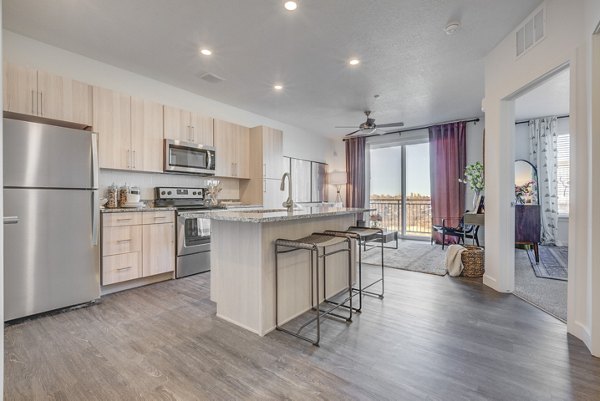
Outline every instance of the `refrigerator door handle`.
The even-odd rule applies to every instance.
[[[97,247],[98,243],[98,237],[99,209],[99,201],[98,190],[93,190],[91,196],[92,194],[92,245]]]
[[[92,140],[92,188],[97,190],[98,186],[98,141],[97,134],[93,133],[91,138]]]
[[[18,224],[19,222],[19,217],[17,216],[5,216],[3,219],[3,223],[6,224]]]

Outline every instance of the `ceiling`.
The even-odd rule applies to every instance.
[[[524,94],[515,100],[515,118],[517,121],[556,115],[564,115],[569,114],[570,88],[570,70],[567,68],[547,79],[530,91]]]
[[[379,124],[401,121],[410,126],[481,115],[481,101],[484,95],[484,56],[522,21],[542,0],[300,0],[298,10],[290,13],[284,9],[282,0],[127,0],[3,0],[3,23],[5,28],[25,36],[123,68],[225,103],[329,137],[340,137],[350,130],[334,129],[336,125],[357,125],[364,121],[363,110],[370,109]],[[448,37],[443,30],[449,21],[460,20],[463,26],[453,35]],[[206,71],[226,79],[220,83],[208,83],[198,77]],[[209,57],[198,54],[201,47],[213,49],[213,55]],[[357,56],[362,63],[351,68],[346,61]],[[284,89],[278,92],[273,89],[274,83],[283,83]]]

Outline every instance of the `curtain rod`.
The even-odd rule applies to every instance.
[[[467,119],[447,121],[433,124],[418,126],[400,130],[390,132],[381,134],[376,134],[361,136],[365,138],[381,136],[396,134],[401,134],[407,132],[416,131],[430,128],[434,126],[453,123],[462,122],[468,123],[473,122],[475,123],[480,121],[480,118],[470,118],[472,119]],[[343,138],[343,141],[346,141],[353,138]]]
[[[517,121],[516,120],[515,125],[518,125],[528,123],[534,119],[526,119],[528,120],[523,120]],[[570,117],[569,114],[563,114],[565,115],[561,115],[557,116],[557,119],[569,118]],[[541,118],[546,118],[544,117],[538,117]]]

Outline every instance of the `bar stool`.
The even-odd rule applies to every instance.
[[[351,226],[345,231],[328,230],[324,232],[329,235],[344,236],[356,240],[359,253],[359,263],[358,288],[353,288],[353,291],[359,293],[359,307],[354,309],[354,311],[360,313],[362,310],[362,300],[363,294],[377,297],[383,300],[384,296],[384,239],[383,230],[379,228],[372,228],[355,226]],[[381,278],[378,279],[365,286],[362,285],[362,250],[367,241],[377,236],[379,236],[381,240],[380,244],[381,254]],[[381,293],[377,293],[365,290],[380,282],[381,282]]]
[[[294,240],[282,239],[275,240],[275,279],[276,283],[275,292],[275,307],[276,329],[309,342],[318,347],[321,334],[320,331],[321,317],[333,316],[342,319],[346,322],[352,322],[352,301],[353,295],[352,282],[351,243],[350,238],[320,233],[314,233],[309,236]],[[306,250],[310,252],[310,287],[311,309],[316,311],[316,317],[304,324],[295,332],[285,329],[279,325],[279,319],[278,304],[279,294],[278,271],[279,263],[278,258],[280,254],[294,252],[301,250]],[[348,261],[348,297],[341,302],[337,302],[327,299],[326,292],[325,279],[327,272],[326,257],[343,252],[347,253]],[[323,288],[324,301],[335,305],[327,310],[321,311],[320,305],[321,303],[319,295],[319,279],[320,275],[319,264],[319,259],[323,259],[323,275],[324,279]],[[299,334],[303,329],[316,320],[317,324],[317,333],[315,340]],[[347,302],[349,302],[349,315],[345,316],[333,313],[334,310],[344,305]],[[328,248],[343,243],[348,245],[344,248],[328,251]],[[314,280],[315,262],[316,258],[316,280]],[[317,295],[316,306],[314,296],[315,292]],[[284,247],[284,251],[279,249]]]

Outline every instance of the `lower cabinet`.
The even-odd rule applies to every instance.
[[[175,240],[174,211],[149,211],[147,212],[112,213],[103,213],[102,238],[102,285],[108,285],[135,279],[175,271]]]

